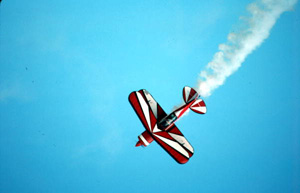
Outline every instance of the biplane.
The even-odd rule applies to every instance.
[[[185,104],[181,106],[169,114],[166,114],[164,110],[161,107],[154,99],[148,91],[143,89],[141,90],[132,92],[129,96],[129,100],[133,108],[144,126],[146,130],[142,134],[138,136],[138,141],[135,146],[148,146],[154,140],[179,163],[182,164],[186,163],[193,155],[194,151],[193,148],[180,131],[174,123],[181,118],[190,109],[195,112],[201,114],[206,114],[206,106],[203,100],[201,99],[199,94],[192,88],[186,86],[183,90],[183,97]]]

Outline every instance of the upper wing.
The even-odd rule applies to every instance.
[[[147,130],[151,133],[153,129],[153,128],[157,121],[156,118],[152,112],[149,108],[149,106],[146,101],[144,96],[139,92],[132,92],[129,96],[129,100],[132,106],[143,124],[146,129]]]
[[[147,90],[143,89],[144,90],[140,90],[139,93],[141,93],[147,101],[149,106],[151,109],[154,115],[158,121],[165,117],[166,115],[167,117],[167,115],[163,109],[161,107],[155,100],[152,96]]]
[[[129,96],[129,100],[132,106],[143,124],[148,131],[152,132],[156,123],[167,115],[161,107],[154,99],[148,91],[144,90],[140,90],[137,92],[132,92]]]

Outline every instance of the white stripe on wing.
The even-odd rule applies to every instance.
[[[180,135],[174,134],[169,132],[168,134],[170,134],[175,140],[186,148],[191,152],[193,153],[194,152],[193,148],[190,144],[186,139],[185,137]]]
[[[151,129],[150,115],[149,108],[148,104],[147,104],[142,96],[139,92],[136,92],[137,96],[142,108],[143,112],[148,124],[148,127],[151,131],[152,127]]]
[[[188,153],[179,143],[163,137],[156,134],[153,134],[160,139],[168,145],[183,155],[188,158],[189,158],[189,154]]]
[[[149,105],[156,119],[157,119],[157,103],[148,91],[144,90],[143,91],[147,99]]]

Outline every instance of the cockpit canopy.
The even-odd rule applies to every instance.
[[[174,114],[176,113],[171,113],[171,114],[164,118],[158,123],[158,127],[161,129],[165,129],[166,128],[174,122],[177,118],[178,117]]]

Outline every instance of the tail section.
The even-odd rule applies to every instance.
[[[190,107],[191,110],[197,113],[201,114],[205,114],[206,112],[206,106],[203,100],[197,97],[201,96],[192,88],[190,87],[185,86],[183,90],[183,98],[186,104],[187,103],[188,103],[194,100],[195,100],[191,106]],[[196,99],[197,98],[199,99]]]
[[[190,107],[191,110],[197,113],[201,114],[205,114],[207,110],[206,106],[203,100],[199,98],[199,99],[196,100]]]
[[[186,86],[185,88],[184,86],[183,93],[183,98],[185,102],[186,103],[187,103],[193,100],[199,96],[199,95],[193,88]]]
[[[199,95],[193,88],[189,87],[185,86],[187,87],[184,87],[183,92],[183,98],[185,102],[186,103],[187,103],[193,100],[199,96]]]

